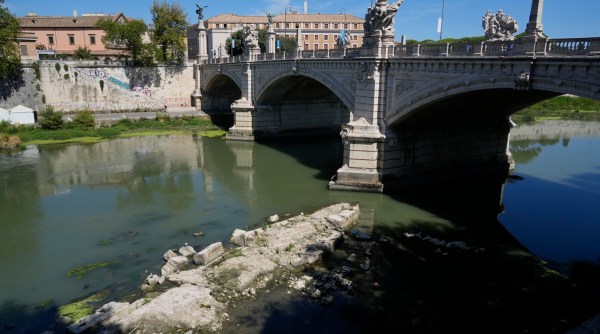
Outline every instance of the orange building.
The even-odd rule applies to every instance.
[[[24,17],[18,17],[23,36],[28,36],[27,41],[20,42],[21,55],[26,58],[36,58],[35,54],[31,54],[31,41],[35,39],[35,43],[38,48],[42,46],[48,50],[53,50],[59,55],[72,55],[78,47],[85,47],[91,51],[92,57],[97,58],[111,56],[118,56],[122,55],[122,50],[112,50],[107,48],[102,41],[105,32],[95,26],[101,19],[109,19],[119,22],[128,19],[122,12],[114,15],[102,14],[84,14],[78,17],[75,11],[73,16],[69,17],[43,16],[39,16],[35,14],[29,14]],[[23,55],[26,50],[28,55]]]

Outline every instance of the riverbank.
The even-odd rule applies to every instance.
[[[36,126],[15,126],[4,122],[0,124],[0,136],[10,138],[12,143],[18,143],[5,149],[12,150],[32,145],[41,145],[71,143],[94,143],[105,140],[119,138],[141,136],[183,134],[195,133],[201,136],[214,137],[223,136],[226,132],[215,125],[209,116],[186,116],[172,117],[166,114],[162,115],[155,114],[152,118],[131,119],[122,117],[116,121],[99,123],[92,127],[79,125],[75,122],[68,122],[55,129],[46,129]]]
[[[542,122],[548,120],[570,120],[593,121],[600,121],[600,101],[597,101],[585,98],[573,96],[563,95],[536,104],[526,108],[511,116],[513,120],[518,123],[531,123]]]

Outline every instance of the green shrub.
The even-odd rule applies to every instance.
[[[73,122],[77,127],[85,129],[89,128],[93,128],[95,125],[95,116],[89,111],[85,110],[77,113],[73,120]]]
[[[56,130],[62,128],[63,124],[63,116],[62,112],[55,112],[52,106],[47,106],[44,111],[40,113],[41,118],[40,122],[40,126],[44,129]]]
[[[56,63],[55,66],[56,71],[59,72],[61,71],[61,67],[59,63]]]
[[[46,104],[46,99],[45,95],[42,95],[42,103],[45,104]]]
[[[34,69],[35,75],[36,80],[41,80],[41,75],[39,63],[35,62],[32,63],[32,68]]]
[[[74,58],[80,60],[89,59],[93,56],[91,56],[91,51],[86,47],[84,47],[78,46],[74,52]]]
[[[102,93],[104,89],[104,82],[105,81],[101,80],[99,82]]]
[[[37,91],[41,91],[41,87],[40,84],[36,84],[36,89]]]
[[[65,73],[64,76],[64,80],[69,80],[70,79],[70,75],[67,73]]]
[[[68,73],[69,68],[67,64],[63,64],[65,65],[63,66],[66,73],[67,71]]]

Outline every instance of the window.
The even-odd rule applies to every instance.
[[[314,40],[317,41],[319,40],[319,35],[317,34],[314,35]]]
[[[226,22],[224,25],[225,30],[226,29],[228,28],[228,24]]]
[[[339,24],[334,24],[334,29],[339,29]]]
[[[329,29],[329,24],[327,23],[324,24],[324,29]]]
[[[285,28],[290,28],[290,24],[288,23],[286,23],[285,26]]]
[[[49,45],[53,45],[54,43],[54,35],[47,35],[48,39],[48,43]]]
[[[307,40],[309,39],[309,35],[304,35],[304,39]]]
[[[324,34],[324,40],[326,41],[330,39],[328,37],[330,36],[326,34],[325,36]]]
[[[309,23],[305,23],[304,26],[305,29],[308,29],[309,27]]]
[[[357,44],[352,44],[354,45],[351,47],[356,48],[359,46]]]
[[[344,24],[344,29],[348,29],[348,24]]]
[[[20,48],[21,56],[28,56],[28,52],[27,47],[26,45],[20,45]]]
[[[276,23],[276,28],[280,28],[280,23]]]
[[[90,45],[95,45],[96,43],[96,35],[92,35],[94,34],[90,35],[89,34],[90,40]]]
[[[306,43],[304,45],[304,50],[308,50],[309,49],[309,45],[310,44]]]
[[[353,40],[357,40],[358,39],[358,35],[354,35],[353,37],[352,35]]]
[[[315,29],[319,29],[319,23],[315,23],[315,25],[314,23]]]
[[[355,23],[354,25],[354,29],[357,29],[355,30],[359,29],[359,25]]]
[[[319,44],[315,43],[314,46],[314,50],[319,50]]]
[[[295,26],[296,29],[300,28],[300,27],[299,23],[296,23]]]
[[[75,39],[74,35],[70,34],[69,36],[68,34],[69,43],[70,45],[74,45],[75,43]]]
[[[329,48],[329,44],[325,44],[323,45],[325,50],[328,50]]]

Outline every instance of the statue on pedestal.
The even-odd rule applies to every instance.
[[[389,5],[387,0],[378,0],[374,8],[370,8],[368,13],[365,18],[364,28],[365,34],[367,36],[379,33],[383,35],[388,34],[394,34],[394,18],[399,8],[405,0],[401,0]]]
[[[258,31],[252,26],[245,26],[244,29],[244,40],[246,49],[251,50],[249,49],[254,49],[259,48],[259,46]]]
[[[497,14],[493,15],[489,9],[482,19],[482,25],[486,39],[491,41],[498,40],[504,41],[509,40],[514,40],[515,34],[519,28],[518,24],[516,20],[510,16],[504,13],[502,9],[500,9]]]
[[[198,20],[201,21],[203,20],[204,16],[203,17],[203,12],[204,8],[209,7],[207,6],[200,7],[198,4],[196,4],[197,8],[196,13],[198,16]]]
[[[273,18],[272,14],[267,12],[266,15],[268,19],[268,24],[270,27],[273,23]]]

